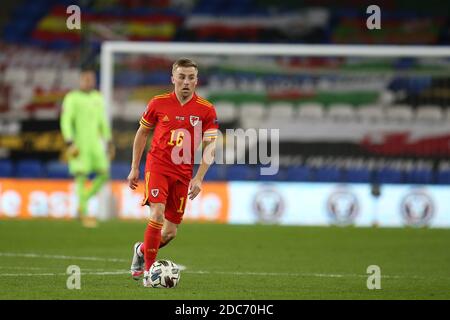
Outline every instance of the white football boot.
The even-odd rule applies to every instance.
[[[131,272],[132,278],[135,280],[139,280],[142,275],[144,272],[144,258],[143,253],[141,257],[138,253],[138,250],[140,250],[140,245],[144,245],[142,244],[144,243],[138,242],[134,244],[133,251],[133,257],[130,270]]]

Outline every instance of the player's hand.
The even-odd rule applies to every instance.
[[[70,160],[70,158],[74,158],[78,156],[79,154],[79,150],[75,143],[70,143],[68,147],[66,152],[67,154],[67,156]]]
[[[131,170],[127,178],[129,185],[129,187],[133,190],[135,190],[137,188],[139,179],[139,170],[137,169],[131,169]]]
[[[201,189],[201,185],[202,181],[201,180],[197,178],[193,178],[190,183],[190,186],[188,195],[190,200],[192,200],[200,193]]]

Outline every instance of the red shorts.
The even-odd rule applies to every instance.
[[[182,220],[186,204],[188,191],[188,185],[187,185],[176,178],[172,176],[147,171],[145,174],[145,193],[142,205],[148,205],[151,203],[165,203],[165,218],[175,224],[180,224]]]

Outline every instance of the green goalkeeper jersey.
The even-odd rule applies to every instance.
[[[95,90],[87,92],[79,90],[75,90],[68,93],[65,97],[63,103],[63,107],[60,122],[63,137],[66,142],[72,141],[78,148],[80,153],[78,157],[69,160],[69,168],[72,173],[80,172],[87,173],[94,171],[103,171],[108,169],[108,161],[105,146],[105,142],[111,140],[111,130],[108,123],[105,112],[104,101],[99,91]]]

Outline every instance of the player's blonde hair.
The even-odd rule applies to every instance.
[[[187,58],[181,58],[177,60],[176,60],[173,65],[172,68],[172,73],[179,67],[193,67],[197,70],[198,70],[198,66],[196,62],[191,59]]]

